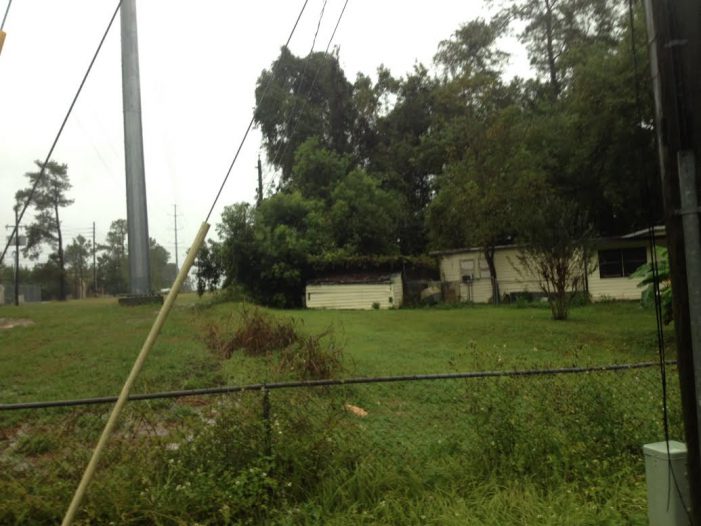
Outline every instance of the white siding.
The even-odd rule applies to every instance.
[[[403,294],[401,276],[397,274],[392,276],[391,283],[367,284],[311,284],[306,286],[306,307],[314,309],[350,309],[369,310],[373,308],[373,303],[378,303],[382,309],[402,306]]]
[[[495,266],[501,295],[517,292],[530,292],[534,293],[541,292],[540,281],[537,276],[533,275],[523,266],[519,260],[519,250],[516,248],[505,248],[495,250]]]
[[[470,266],[460,262],[472,259],[479,263],[475,265],[474,278],[472,284],[460,283],[460,301],[472,301],[483,304],[490,300],[492,293],[488,267],[482,262],[481,250],[471,249],[464,252],[441,256],[440,266],[441,278],[444,282],[462,282],[462,269]],[[518,259],[518,249],[513,247],[502,247],[495,250],[495,266],[501,295],[516,292],[541,292],[539,279],[527,271]],[[636,300],[640,298],[641,290],[637,285],[640,279],[627,277],[601,278],[598,267],[598,254],[595,250],[588,266],[590,270],[588,278],[589,292],[594,300],[612,299],[625,300]],[[645,242],[617,242],[603,244],[600,249],[619,248],[629,248],[637,246],[644,246]],[[650,253],[648,248],[646,260],[650,261]]]
[[[402,278],[401,274],[397,273],[392,276],[391,281],[391,287],[393,298],[393,305],[398,308],[403,304],[403,285]]]
[[[455,282],[462,281],[462,269],[467,266],[462,262],[473,259],[476,263],[473,273],[473,281],[469,284],[463,282],[460,286],[460,300],[481,303],[488,303],[492,295],[491,276],[481,251],[472,250],[465,252],[443,256],[440,263],[441,279],[446,282]],[[530,274],[520,263],[518,259],[518,248],[499,248],[495,250],[494,261],[501,295],[523,291],[540,292],[539,280]]]

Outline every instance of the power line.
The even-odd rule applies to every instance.
[[[344,4],[333,31],[328,41],[324,54],[328,54],[330,48],[347,6],[349,0],[345,0]],[[307,94],[311,95],[318,79],[322,64],[320,63],[317,68],[310,87]],[[291,137],[296,128],[296,126],[299,120],[295,120],[295,116],[293,113],[291,121],[291,128],[289,136]],[[305,109],[308,101],[306,97],[302,97],[302,105],[297,114],[297,116]],[[288,140],[282,151],[282,158],[286,153],[292,142]],[[293,111],[298,106],[295,104]],[[273,159],[273,164],[274,164],[277,159]]]
[[[320,28],[324,15],[327,3],[328,0],[324,0],[322,6],[315,33],[313,38],[312,45],[310,52],[310,55],[313,50],[316,42],[316,41]]]
[[[253,125],[255,118],[255,113],[251,118],[243,137],[218,191],[215,197],[211,207],[205,219],[205,223],[209,221],[209,219],[229,177],[242,148]],[[284,46],[288,46],[295,32],[299,22],[305,10],[309,0],[305,0],[292,29]],[[268,82],[261,97],[261,100],[265,98],[271,86],[271,82]]]
[[[8,0],[8,3],[3,17],[2,22],[0,25],[0,31],[2,31],[4,27],[12,2],[12,0]]]
[[[301,73],[293,84],[292,93],[302,93],[302,91],[306,72],[309,64],[309,60],[305,60],[302,69]],[[315,33],[312,42],[308,57],[312,56],[327,4],[327,0],[324,0],[317,24]],[[294,104],[285,113],[283,117],[285,124],[284,129],[288,129],[292,123],[295,113],[299,103],[299,99],[295,99]],[[274,166],[283,150],[285,143],[280,143],[272,159],[271,164]]]
[[[119,10],[121,6],[122,0],[118,0],[117,5],[112,15],[86,71],[74,96],[67,112],[61,124],[47,155],[36,180],[32,187],[28,196],[19,215],[18,224],[22,219],[33,197],[37,187],[45,175],[46,167],[62,134],[79,96],[91,71],[94,64]],[[0,257],[0,261],[2,261],[9,247],[9,243],[7,243]]]

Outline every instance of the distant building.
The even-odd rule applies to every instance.
[[[602,238],[595,240],[595,250],[586,265],[586,288],[594,301],[606,299],[633,300],[640,298],[641,290],[637,285],[640,280],[630,279],[630,275],[640,266],[650,261],[651,257],[647,241],[647,229],[621,236]],[[478,303],[489,303],[492,298],[492,278],[481,247],[473,247],[461,249],[438,251],[431,254],[440,257],[440,270],[444,291],[444,297],[451,297],[457,301],[470,301]],[[519,249],[517,245],[496,246],[494,257],[494,262],[500,295],[510,297],[525,293],[541,294],[540,278],[531,274],[518,259]],[[664,227],[654,227],[661,246],[666,244]]]
[[[403,287],[401,273],[386,274],[372,273],[356,273],[352,274],[336,275],[314,280],[308,282],[305,291],[305,304],[307,308],[318,309],[350,309],[369,310],[375,308],[385,309],[401,307],[403,300]]]

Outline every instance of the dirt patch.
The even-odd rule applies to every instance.
[[[27,319],[15,318],[0,318],[0,330],[5,329],[10,329],[15,327],[24,326],[30,326],[36,324],[31,320]]]

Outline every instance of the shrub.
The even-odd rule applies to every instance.
[[[535,481],[544,488],[553,488],[562,483],[577,483],[589,492],[602,491],[601,482],[630,469],[631,460],[640,455],[640,445],[657,438],[661,431],[657,415],[644,416],[646,409],[655,403],[648,387],[639,381],[626,383],[625,389],[621,389],[620,378],[612,374],[565,376],[529,380],[504,378],[469,393],[468,399],[477,418],[475,424],[479,430],[474,469],[487,477],[494,474],[500,479],[525,478]],[[536,392],[524,387],[541,384]]]
[[[305,379],[331,379],[343,370],[342,359],[342,349],[338,346],[331,330],[330,329],[320,334],[300,337],[295,345],[286,348],[281,351],[278,366],[279,372],[292,372],[296,378]]]
[[[333,335],[332,328],[316,335],[306,335],[301,333],[295,320],[291,318],[282,320],[261,312],[258,308],[251,311],[243,309],[240,324],[232,331],[229,325],[223,327],[213,323],[206,326],[204,339],[208,347],[225,359],[230,358],[235,351],[240,350],[251,356],[269,356],[275,352],[280,352],[275,367],[275,373],[286,375],[292,374],[297,379],[326,379],[331,378],[343,370],[343,352]]]
[[[241,321],[238,327],[232,331],[230,327],[224,327],[214,324],[209,324],[205,329],[205,342],[209,348],[215,351],[224,358],[229,358],[238,349],[250,355],[265,355],[277,350],[283,349],[297,342],[300,338],[293,319],[281,320],[262,312],[257,308],[250,311],[244,308],[241,312]]]

